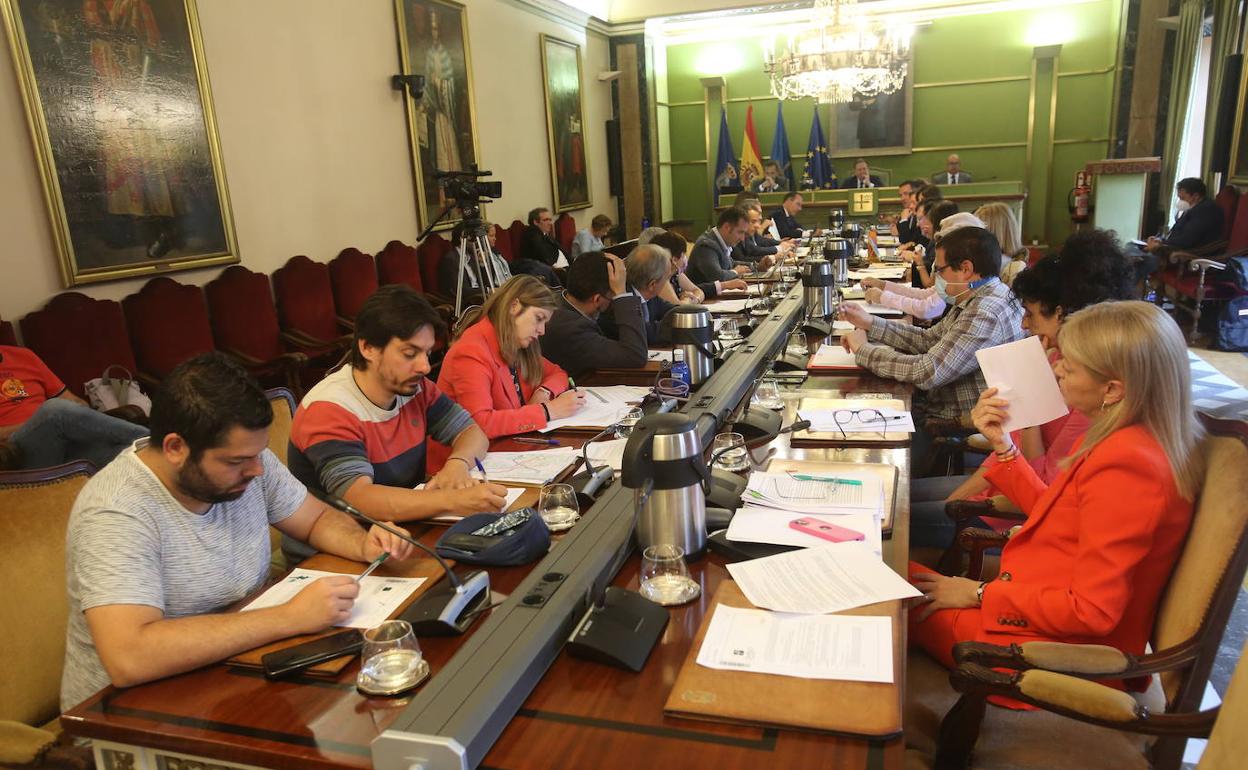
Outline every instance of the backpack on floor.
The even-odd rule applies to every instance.
[[[1248,295],[1242,295],[1227,302],[1222,309],[1214,333],[1213,347],[1219,350],[1228,351],[1248,351]]]

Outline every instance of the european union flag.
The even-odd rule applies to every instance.
[[[829,156],[819,116],[817,103],[813,117],[801,189],[836,189],[836,177]]]
[[[770,154],[771,160],[780,170],[780,175],[775,179],[779,189],[786,191],[793,190],[794,180],[791,163],[791,155],[782,113],[782,103],[777,103],[777,118],[774,136]]]
[[[721,108],[721,119],[713,193],[715,205],[719,204],[719,196],[721,192],[735,193],[742,190],[734,153],[728,131],[728,125],[726,115],[726,108]]]

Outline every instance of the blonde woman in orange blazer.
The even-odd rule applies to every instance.
[[[1091,306],[1072,315],[1059,332],[1063,358],[1056,371],[1066,404],[1090,418],[1091,427],[1062,473],[1047,487],[1001,429],[1010,404],[993,389],[985,391],[972,413],[976,427],[991,441],[1001,463],[988,472],[988,478],[1029,516],[1002,551],[1000,576],[988,583],[937,575],[921,565],[911,564],[911,579],[928,600],[912,612],[911,639],[947,666],[953,666],[951,649],[957,641],[975,640],[1001,644],[1037,640],[1106,644],[1135,655],[1145,652],[1157,606],[1188,531],[1202,470],[1197,446],[1202,434],[1190,402],[1190,370],[1183,336],[1174,321],[1150,302],[1113,302]]]

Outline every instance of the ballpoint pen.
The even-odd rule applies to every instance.
[[[483,481],[488,483],[488,476],[479,458],[476,458],[474,461],[477,469],[481,474]]]
[[[520,437],[516,437],[511,440],[520,443],[544,446],[559,446],[561,445],[559,441],[551,439]]]
[[[569,376],[568,380],[569,384],[569,389],[574,391],[578,389],[573,378]]]
[[[366,570],[355,578],[355,583],[360,583],[364,577],[368,576],[374,571],[390,556],[390,552],[382,552],[378,557],[373,560]]]
[[[862,486],[863,482],[859,480],[833,477],[827,476],[819,476],[807,474],[789,473],[790,477],[796,480],[836,483],[851,486]]]

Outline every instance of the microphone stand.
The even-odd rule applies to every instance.
[[[368,524],[376,526],[427,553],[438,563],[448,578],[448,583],[425,591],[399,618],[411,624],[416,636],[449,636],[463,634],[480,612],[480,607],[490,600],[489,574],[482,570],[473,570],[462,577],[455,573],[447,562],[435,551],[399,529],[369,516],[340,498],[329,493],[313,491],[314,495],[324,503]]]

